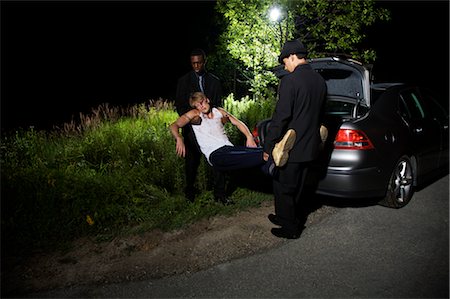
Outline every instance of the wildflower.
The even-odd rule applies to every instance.
[[[86,219],[87,223],[91,226],[94,224],[94,221],[89,214],[88,216],[87,214]]]

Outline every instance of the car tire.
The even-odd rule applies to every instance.
[[[400,208],[408,204],[412,197],[414,192],[414,188],[413,184],[414,180],[414,173],[411,161],[408,156],[402,156],[397,162],[393,170],[388,183],[386,195],[384,199],[379,203],[385,206],[392,208]]]

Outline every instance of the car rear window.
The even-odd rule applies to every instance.
[[[353,99],[358,98],[361,96],[363,88],[362,85],[361,78],[354,73],[353,71],[344,69],[320,68],[315,70],[325,79],[327,86],[327,91],[328,95],[336,95],[353,98]]]
[[[371,89],[371,104],[373,105],[377,102],[380,97],[385,91],[386,90],[383,90]]]

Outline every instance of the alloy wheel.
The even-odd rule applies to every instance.
[[[409,157],[405,156],[399,159],[391,175],[388,185],[386,196],[381,203],[389,207],[398,208],[405,206],[410,200],[414,192],[413,187],[413,170],[411,162]]]

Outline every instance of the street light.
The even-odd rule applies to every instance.
[[[282,12],[280,8],[278,6],[274,5],[269,10],[269,18],[271,22],[278,23],[280,32],[280,49],[282,48],[283,44],[283,35],[281,23],[282,17]]]
[[[269,17],[272,22],[278,22],[278,21],[281,17],[281,10],[276,6],[272,6],[269,12]]]

